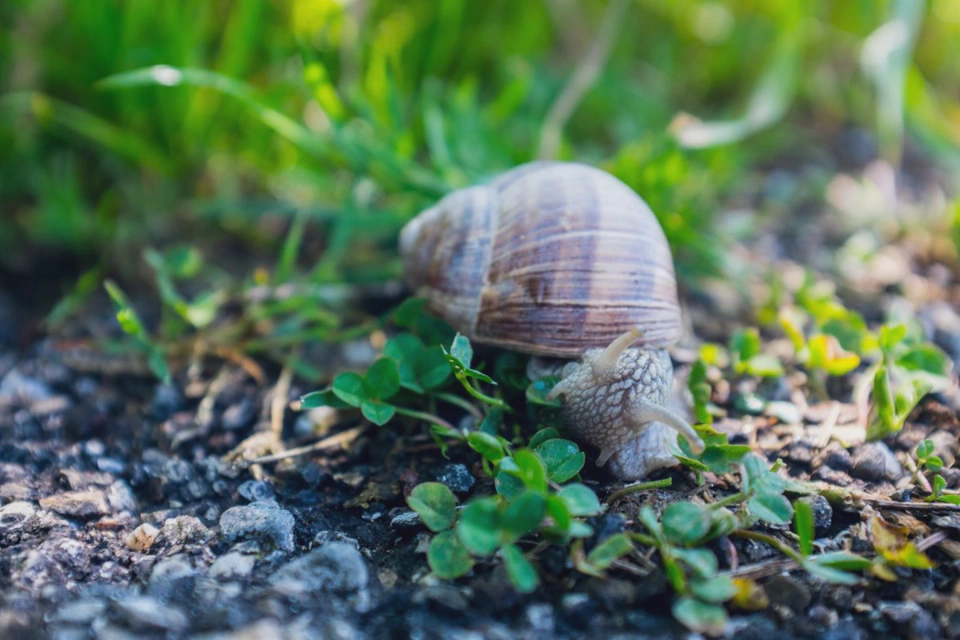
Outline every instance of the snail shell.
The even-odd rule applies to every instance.
[[[669,247],[657,219],[643,200],[621,181],[601,170],[575,163],[532,163],[519,166],[486,185],[457,190],[409,222],[400,233],[400,246],[406,280],[418,296],[426,298],[428,308],[472,340],[535,355],[574,358],[590,348],[604,347],[633,327],[642,325],[645,331],[636,344],[646,348],[661,348],[677,342],[682,330],[674,269]]]

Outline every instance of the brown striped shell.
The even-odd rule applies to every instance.
[[[604,347],[635,325],[642,325],[646,332],[636,345],[658,349],[677,342],[682,332],[672,255],[659,223],[646,203],[621,181],[601,170],[575,163],[529,163],[504,174],[490,184],[457,190],[409,222],[400,233],[400,248],[407,282],[418,296],[426,298],[428,308],[472,340],[535,355],[574,358],[593,347]]]

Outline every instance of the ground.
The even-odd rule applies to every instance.
[[[473,450],[453,445],[445,457],[420,423],[363,428],[356,415],[296,411],[293,401],[313,387],[299,378],[278,386],[279,368],[264,362],[265,381],[259,382],[240,366],[205,361],[164,384],[118,360],[77,357],[76,345],[34,330],[43,305],[21,285],[0,301],[0,316],[9,319],[0,354],[0,631],[3,637],[102,638],[337,638],[690,637],[669,612],[674,596],[657,563],[622,563],[603,580],[578,573],[563,548],[545,547],[536,554],[544,585],[530,596],[516,593],[497,562],[481,562],[469,576],[450,583],[430,576],[425,554],[430,535],[404,501],[415,484],[429,480],[444,483],[462,500],[494,492]],[[960,399],[956,386],[928,397],[914,410],[903,430],[883,441],[865,444],[850,377],[830,379],[819,397],[794,374],[758,383],[754,378],[714,385],[712,400],[727,413],[715,426],[737,444],[751,444],[772,462],[781,458],[790,477],[834,488],[808,498],[816,517],[816,543],[823,552],[843,548],[872,555],[867,528],[876,515],[909,528],[910,538],[938,564],[927,571],[895,568],[892,582],[865,577],[855,586],[832,586],[798,570],[776,550],[757,541],[722,537],[710,545],[729,575],[755,578],[765,591],[769,605],[755,612],[733,608],[726,635],[747,638],[960,637],[960,598],[956,594],[960,506],[911,500],[909,461],[921,440],[933,440],[949,489],[960,485],[956,459]],[[866,267],[838,284],[838,290],[872,322],[882,318],[892,298],[911,300],[911,291],[891,290],[890,281],[924,283],[943,292],[914,304],[932,339],[957,361],[960,320],[952,309],[954,272],[904,232],[887,250],[892,273]],[[819,268],[832,258],[830,224],[804,225],[804,238],[795,239],[797,222],[780,216],[736,257],[744,264],[789,272],[800,264]],[[677,468],[653,475],[674,480],[671,487],[633,493],[612,501],[606,514],[589,520],[595,532],[585,547],[636,525],[637,508],[696,497],[710,502],[730,491],[733,477],[708,475],[703,485],[689,469]],[[335,445],[308,455],[251,467],[224,458],[252,433],[269,431],[279,387],[283,440],[290,447],[355,428]],[[748,322],[732,287],[717,286],[684,295],[696,336],[725,344],[734,326]],[[865,180],[883,181],[883,165],[865,163],[834,186],[834,207],[859,197]],[[625,485],[588,462],[582,479],[605,500]],[[762,175],[761,200],[796,176],[781,169]],[[368,340],[345,344],[338,360],[369,358]],[[922,173],[903,177],[916,195],[937,179]],[[88,326],[109,325],[112,314],[105,308],[85,312]],[[673,354],[680,368],[693,359],[683,343]],[[765,414],[749,410],[754,396],[770,403]],[[787,536],[788,528],[760,527]]]

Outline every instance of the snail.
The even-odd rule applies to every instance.
[[[504,173],[489,184],[454,191],[407,223],[399,235],[405,282],[427,302],[427,308],[474,341],[532,355],[527,373],[532,379],[559,372],[561,378],[547,397],[562,398],[563,425],[575,438],[599,448],[597,463],[624,479],[642,478],[655,469],[677,463],[668,446],[681,433],[698,452],[704,445],[690,424],[667,406],[674,376],[667,348],[681,337],[681,318],[671,252],[658,221],[644,201],[620,180],[601,170],[577,163],[533,162]],[[570,360],[566,364],[543,358]]]

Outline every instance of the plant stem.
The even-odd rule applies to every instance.
[[[614,492],[606,499],[605,503],[609,505],[613,503],[627,495],[653,489],[672,486],[672,478],[667,478],[660,480],[633,484],[624,487]]]
[[[468,401],[455,395],[444,392],[432,394],[438,399],[457,406],[463,409],[472,415],[479,421],[483,419],[483,413]]]
[[[744,501],[748,496],[747,492],[740,492],[736,493],[708,505],[709,509],[718,509],[733,504]]]
[[[475,398],[492,406],[502,409],[506,411],[510,411],[510,408],[501,400],[487,395],[475,388],[471,382],[464,377],[457,376],[468,393]]]
[[[659,547],[658,543],[654,538],[641,533],[633,532],[629,532],[628,534],[631,539],[644,545],[650,547]]]
[[[451,423],[439,417],[429,413],[411,410],[401,407],[395,407],[396,413],[402,415],[425,421],[457,432],[457,429]]]
[[[799,564],[804,564],[805,560],[803,555],[788,545],[769,535],[753,531],[739,530],[732,533],[732,535],[742,538],[754,540],[765,543],[773,547]]]

